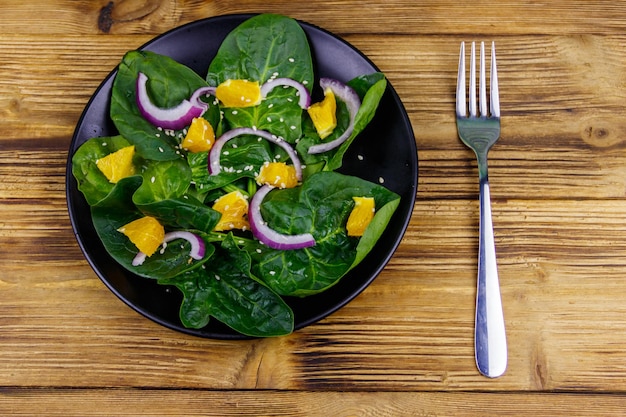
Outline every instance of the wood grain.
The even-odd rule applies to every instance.
[[[170,390],[149,391],[137,390],[120,391],[116,390],[40,390],[36,392],[10,389],[0,399],[0,411],[7,417],[22,415],[9,407],[9,401],[14,404],[25,404],[27,409],[46,410],[46,415],[68,417],[93,415],[93,409],[102,410],[100,415],[130,416],[137,417],[144,416],[165,415],[164,410],[172,410],[166,415],[202,416],[259,416],[259,410],[265,410],[262,416],[298,416],[325,417],[329,416],[346,417],[357,415],[372,415],[384,417],[416,416],[420,417],[455,416],[463,417],[474,416],[479,412],[481,416],[490,417],[518,416],[521,408],[530,415],[543,416],[566,415],[604,416],[621,414],[626,403],[625,396],[590,395],[586,397],[573,394],[537,394],[417,393],[395,392],[372,393],[366,392],[335,392],[245,391],[209,392]]]
[[[280,1],[36,0],[4,0],[0,5],[0,415],[382,415],[588,415],[619,415],[626,404],[626,135],[626,3],[620,1],[488,2],[417,1]],[[372,285],[352,302],[329,317],[288,337],[234,342],[195,338],[165,329],[128,308],[102,284],[83,257],[72,231],[65,200],[67,154],[74,128],[91,95],[128,50],[137,48],[158,34],[191,21],[224,13],[280,12],[336,32],[366,54],[385,73],[405,105],[414,129],[419,155],[418,197],[409,227],[394,257]],[[496,240],[509,345],[509,366],[505,376],[492,381],[477,374],[472,353],[478,219],[477,172],[473,154],[458,139],[453,116],[459,42],[485,39],[497,42],[502,114],[502,137],[490,154],[490,176]]]

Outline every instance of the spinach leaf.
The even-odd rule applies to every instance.
[[[113,84],[110,111],[110,115],[119,133],[136,146],[136,150],[143,158],[163,161],[180,158],[180,152],[177,147],[183,136],[182,131],[170,131],[159,129],[142,117],[136,103],[136,83],[139,72],[145,73],[149,79],[147,87],[150,97],[157,106],[167,108],[175,106],[185,99],[189,98],[196,89],[207,85],[204,79],[187,67],[166,56],[146,51],[130,51],[123,57]],[[215,128],[218,124],[220,119],[218,106],[210,106],[204,116]]]
[[[387,85],[387,81],[382,73],[375,73],[357,77],[348,83],[357,93],[363,101],[355,118],[353,134],[337,148],[322,154],[312,155],[308,153],[309,147],[322,142],[309,119],[304,128],[305,135],[296,148],[303,157],[307,166],[315,167],[330,171],[338,170],[342,165],[343,156],[353,141],[365,128],[374,116]],[[338,99],[337,122],[337,127],[331,136],[325,139],[326,142],[332,140],[346,130],[349,116],[343,104]]]
[[[316,246],[297,250],[279,251],[260,246],[248,245],[247,249],[257,263],[253,271],[270,286],[273,290],[282,295],[303,296],[315,294],[327,289],[336,283],[342,276],[359,263],[372,248],[382,233],[392,216],[399,202],[399,196],[383,187],[358,178],[324,170],[311,176],[298,188],[272,191],[266,198],[261,207],[263,217],[273,229],[285,234],[312,233],[316,240]],[[354,204],[352,198],[359,196],[373,197],[378,211],[366,232],[360,239],[349,237],[345,229],[345,223]]]
[[[143,204],[182,196],[187,190],[190,184],[191,178],[191,169],[185,160],[179,159],[167,161],[146,161],[142,174],[144,181],[142,185],[135,193],[133,200],[136,204]]]
[[[115,136],[111,137],[106,137],[94,138],[87,141],[76,151],[72,158],[72,172],[77,182],[78,189],[82,192],[89,205],[94,205],[104,198],[113,190],[114,186],[99,169],[96,164],[97,160],[125,147],[130,146],[129,142],[121,136]]]
[[[161,284],[175,285],[185,295],[180,310],[180,319],[184,326],[192,328],[200,328],[205,326],[212,316],[244,335],[259,337],[276,336],[288,334],[293,331],[294,321],[293,312],[281,298],[251,274],[251,259],[247,252],[238,248],[232,235],[227,235],[211,263],[173,278],[160,280]]]
[[[123,234],[116,230],[122,226],[144,215],[133,205],[132,198],[134,193],[140,186],[143,180],[140,176],[132,176],[120,180],[106,197],[91,207],[92,220],[96,231],[107,251],[117,262],[130,271],[138,275],[150,278],[170,277],[199,266],[211,257],[214,251],[213,246],[207,244],[204,259],[192,262],[189,256],[190,246],[188,242],[181,240],[181,245],[170,243],[164,251],[155,253],[139,266],[133,266],[132,261],[138,252],[134,244]]]
[[[284,16],[273,14],[261,14],[247,20],[236,28],[226,37],[209,67],[207,79],[210,85],[216,86],[229,79],[246,79],[258,81],[262,84],[273,78],[280,77],[287,77],[308,85],[313,83],[313,68],[309,45],[304,31],[295,20]]]
[[[143,214],[158,218],[164,225],[174,229],[193,229],[208,233],[212,232],[221,217],[220,213],[207,206],[193,196],[185,193],[182,197],[177,198],[173,198],[136,205]]]
[[[314,77],[310,48],[305,32],[296,21],[284,16],[273,14],[262,14],[249,19],[237,27],[225,38],[208,70],[207,81],[210,85],[216,86],[229,79],[246,79],[263,84],[277,78],[291,78],[304,84],[310,90]],[[278,87],[273,89],[259,106],[244,108],[228,109],[223,113],[230,127],[255,127],[269,131],[293,144],[301,135],[302,111],[298,105],[298,99],[295,89]]]

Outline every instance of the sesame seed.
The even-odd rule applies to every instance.
[[[165,150],[161,147],[157,148],[159,149],[159,152],[163,153],[164,151]]]
[[[231,113],[231,114],[235,115],[239,112],[237,110],[233,110]]]
[[[357,158],[361,161],[365,160],[364,159],[363,155],[358,155]]]
[[[269,274],[273,276],[276,274],[276,271],[270,271]]]
[[[379,177],[379,183],[383,184],[385,181],[383,177]]]
[[[154,136],[159,137],[161,136],[160,133],[158,133]]]
[[[294,125],[290,126],[291,131],[292,130],[295,130],[296,128],[296,126],[292,126]]]
[[[103,147],[107,146],[107,142],[103,142],[102,145]]]
[[[261,254],[262,252],[262,250],[258,248],[256,250],[257,253]]]
[[[294,61],[295,63],[295,59],[293,58],[289,58],[289,60],[288,58],[289,62],[293,63]]]
[[[155,183],[156,178],[153,176],[151,178],[151,183]]]

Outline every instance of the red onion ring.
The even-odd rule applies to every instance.
[[[261,86],[261,94],[264,99],[275,87],[282,86],[292,87],[297,90],[297,94],[299,98],[299,105],[302,109],[306,109],[310,106],[311,102],[311,97],[309,92],[307,88],[301,83],[292,79],[288,78],[277,78],[269,80]]]
[[[260,206],[266,196],[274,187],[268,185],[264,185],[258,189],[250,201],[248,217],[253,235],[262,243],[273,249],[280,250],[288,250],[299,249],[314,246],[316,242],[313,236],[309,233],[294,235],[287,235],[279,233],[269,227],[262,217]]]
[[[180,102],[177,106],[169,108],[162,108],[155,105],[151,100],[147,91],[147,84],[148,78],[145,74],[140,72],[137,79],[136,86],[136,101],[140,114],[147,120],[154,125],[166,129],[179,130],[189,125],[194,117],[200,117],[208,108],[208,104],[199,99],[203,95],[214,94],[215,87],[202,87],[196,90],[192,95],[189,100],[186,99]]]
[[[199,260],[203,258],[206,252],[206,247],[203,239],[197,235],[186,231],[176,231],[165,234],[163,241],[164,244],[176,239],[183,239],[188,241],[191,245],[189,256],[195,260]],[[132,266],[137,266],[142,265],[146,258],[146,254],[140,251],[135,257],[132,262]]]
[[[328,78],[322,78],[320,81],[320,85],[324,91],[328,88],[330,88],[335,96],[342,100],[346,104],[349,114],[349,122],[348,126],[341,136],[331,141],[311,146],[308,151],[309,154],[319,154],[333,149],[339,146],[349,138],[354,130],[354,124],[357,113],[361,105],[360,99],[357,93],[349,86],[337,80]]]
[[[234,138],[241,135],[252,135],[263,138],[279,146],[286,151],[291,160],[296,171],[296,176],[299,182],[302,180],[302,166],[297,154],[290,144],[283,139],[276,136],[266,131],[252,128],[236,128],[225,133],[216,140],[209,152],[209,171],[211,175],[218,175],[221,171],[220,157],[222,149],[225,143]]]

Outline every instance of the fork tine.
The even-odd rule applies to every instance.
[[[484,117],[488,116],[487,112],[486,87],[486,82],[485,59],[485,47],[484,42],[481,42],[480,49],[480,79],[479,83],[480,93],[479,99],[480,111],[480,116]]]
[[[458,74],[457,80],[456,101],[456,112],[458,117],[466,117],[467,113],[466,95],[465,70],[465,43],[461,41],[460,52]]]
[[[500,117],[500,113],[499,92],[496,59],[495,46],[495,42],[492,42],[491,51],[491,63],[490,86],[490,111],[492,117]]]
[[[475,42],[472,42],[471,48],[470,65],[470,70],[469,93],[469,109],[470,117],[476,117],[477,113],[476,86],[476,69],[475,46]]]

